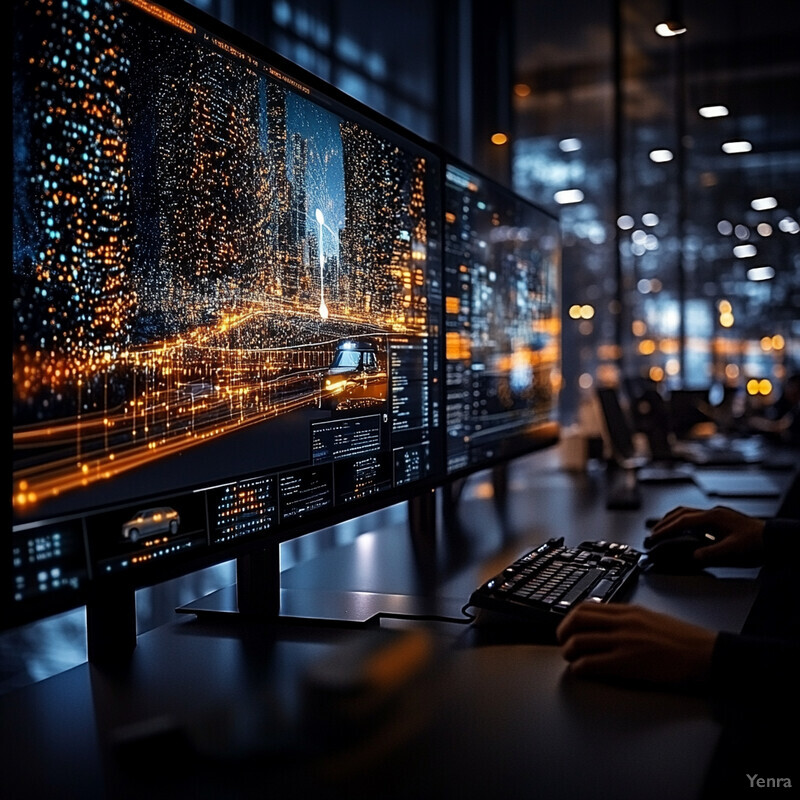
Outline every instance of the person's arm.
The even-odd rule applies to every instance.
[[[797,702],[797,668],[800,661],[800,642],[795,638],[782,638],[727,632],[720,632],[716,638],[712,654],[709,685],[711,698],[715,700],[720,714],[773,715],[786,703]]]
[[[800,555],[800,520],[775,518],[765,520],[762,540],[765,563],[777,563],[786,564],[796,560]]]
[[[556,629],[557,640],[570,672],[578,676],[638,682],[677,687],[713,685],[713,695],[735,697],[737,692],[753,697],[763,696],[775,686],[778,693],[795,683],[794,674],[800,661],[800,645],[795,627],[781,628],[779,636],[747,632],[742,634],[712,631],[664,614],[634,605],[585,602],[571,611]],[[794,564],[800,542],[800,521],[775,519],[760,520],[723,507],[707,510],[679,508],[666,515],[653,529],[658,537],[694,524],[713,524],[719,540],[716,544],[704,547],[709,563],[775,563],[785,570],[786,564]]]
[[[766,702],[769,697],[796,696],[796,674],[800,656],[800,642],[789,635],[783,638],[709,630],[667,615],[634,605],[583,603],[570,612],[557,629],[557,639],[570,673],[582,677],[686,689],[701,687],[708,689],[712,697],[722,702],[735,700],[740,703]]]
[[[717,636],[715,632],[665,614],[634,605],[620,604],[602,604],[586,602],[573,609],[559,625],[556,635],[562,654],[569,664],[568,671],[577,676],[686,687],[704,685],[711,676],[712,654]]]

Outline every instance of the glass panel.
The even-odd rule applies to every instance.
[[[666,5],[655,0],[624,0],[593,3],[575,0],[540,12],[527,3],[517,2],[514,188],[544,205],[565,197],[574,203],[560,206],[564,234],[565,354],[573,353],[576,366],[571,375],[565,362],[565,397],[597,381],[614,381],[628,374],[654,378],[664,391],[721,384],[731,391],[772,387],[753,402],[774,399],[786,375],[800,365],[800,96],[796,90],[800,76],[800,4],[684,3],[686,35],[661,38],[654,31]],[[615,84],[614,9],[619,11],[619,84]],[[555,191],[580,190],[581,194],[555,196]],[[616,133],[621,157],[614,163]]]

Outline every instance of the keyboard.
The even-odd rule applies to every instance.
[[[698,466],[736,466],[744,464],[757,464],[764,460],[764,451],[763,444],[759,439],[731,438],[722,436],[700,441],[680,441],[673,443],[672,449],[675,456],[691,464]]]
[[[498,613],[506,621],[523,620],[553,632],[562,618],[576,605],[584,601],[609,602],[617,598],[635,582],[640,571],[639,562],[644,553],[625,544],[603,541],[585,541],[576,547],[566,547],[563,537],[550,540],[520,557],[473,592],[467,605],[479,610],[478,621],[483,617],[497,618]]]

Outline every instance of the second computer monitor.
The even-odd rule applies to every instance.
[[[446,164],[444,199],[444,261],[446,396],[446,457],[448,474],[466,473],[556,442],[558,434],[558,396],[561,379],[560,278],[560,232],[557,218],[491,180],[454,161]]]

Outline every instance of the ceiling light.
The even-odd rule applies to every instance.
[[[559,142],[559,147],[562,152],[574,152],[580,150],[582,145],[580,140],[577,138],[571,137],[563,139]]]
[[[652,161],[656,163],[663,163],[671,161],[673,158],[673,153],[667,149],[657,149],[650,152],[649,156]]]
[[[747,258],[755,256],[757,253],[756,247],[751,244],[744,244],[742,245],[738,245],[733,248],[733,253],[736,258]]]
[[[633,217],[629,215],[622,215],[618,218],[617,223],[618,227],[622,230],[628,230],[633,227],[634,223]]]
[[[748,279],[754,281],[759,281],[768,280],[774,277],[775,271],[772,266],[762,266],[749,269],[746,274]]]
[[[680,35],[686,32],[686,27],[677,20],[672,19],[670,20],[666,20],[656,25],[655,32],[662,37],[671,37]]]
[[[743,140],[738,141],[733,141],[722,143],[722,150],[726,153],[731,154],[749,152],[752,150],[752,145],[749,141]]]
[[[584,199],[584,195],[582,191],[578,189],[569,189],[565,190],[562,190],[555,193],[554,198],[555,202],[559,204],[569,204],[581,202]]]
[[[757,226],[756,230],[760,236],[765,237],[772,235],[773,231],[772,227],[769,223],[765,222],[760,222]]]
[[[699,108],[698,113],[705,118],[714,118],[727,116],[729,112],[726,106],[722,105],[710,105]]]
[[[782,219],[779,223],[779,228],[783,233],[797,234],[800,230],[800,224],[792,218],[787,216]]]
[[[764,197],[753,199],[751,202],[751,208],[756,211],[760,211],[772,209],[777,206],[777,201],[775,197],[768,196],[770,197]]]

